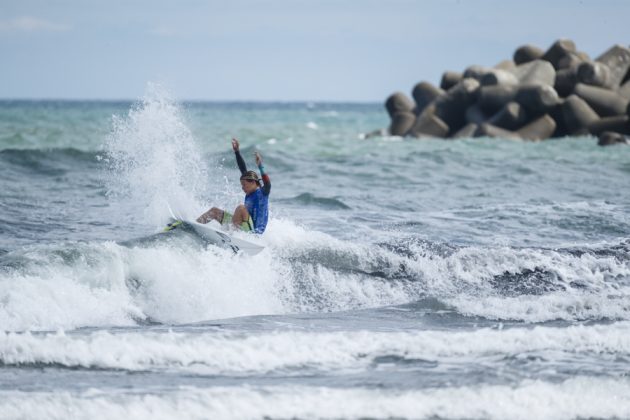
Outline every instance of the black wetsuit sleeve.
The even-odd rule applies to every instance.
[[[240,153],[241,152],[237,150],[235,153],[237,164],[241,173],[241,175],[243,175],[247,172],[247,168],[245,162]]]
[[[262,191],[265,196],[268,196],[270,192],[271,186],[270,178],[268,174],[266,172],[265,174],[264,166],[260,165],[259,169],[263,183]]]
[[[269,195],[271,187],[270,179],[268,175],[266,174],[262,177],[264,184],[262,190],[264,195],[267,196]]]

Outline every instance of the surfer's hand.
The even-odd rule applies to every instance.
[[[254,152],[256,164],[257,166],[261,166],[263,162],[262,157],[258,151]]]
[[[238,152],[240,147],[239,142],[236,138],[232,138],[232,147],[234,152]]]

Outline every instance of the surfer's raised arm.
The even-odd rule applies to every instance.
[[[255,159],[257,167],[258,167],[263,185],[261,186],[263,194],[267,196],[270,194],[271,184],[269,175],[265,173],[262,156],[259,152],[255,152]],[[242,175],[246,175],[248,171],[246,164],[240,152],[240,144],[237,138],[232,138],[232,145],[235,155],[238,167]]]
[[[268,196],[270,192],[271,186],[270,179],[269,175],[265,171],[263,163],[262,157],[259,152],[255,152],[256,164],[260,172],[261,178],[263,183],[262,190],[264,195]]]
[[[234,153],[235,153],[237,164],[241,173],[241,175],[245,175],[247,171],[247,168],[245,162],[240,153],[240,146],[239,142],[236,138],[232,138],[232,145]]]

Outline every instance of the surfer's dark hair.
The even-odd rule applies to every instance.
[[[260,180],[257,173],[253,171],[250,170],[241,175],[240,179],[243,180],[251,181],[252,182],[256,182],[259,186],[260,184]]]

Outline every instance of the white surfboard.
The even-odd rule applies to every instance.
[[[172,219],[165,231],[181,228],[189,228],[206,241],[222,248],[231,249],[235,253],[242,252],[248,255],[255,255],[261,252],[265,246],[258,245],[243,239],[237,238],[223,231],[218,230],[208,225],[199,223],[195,221],[178,219]]]

